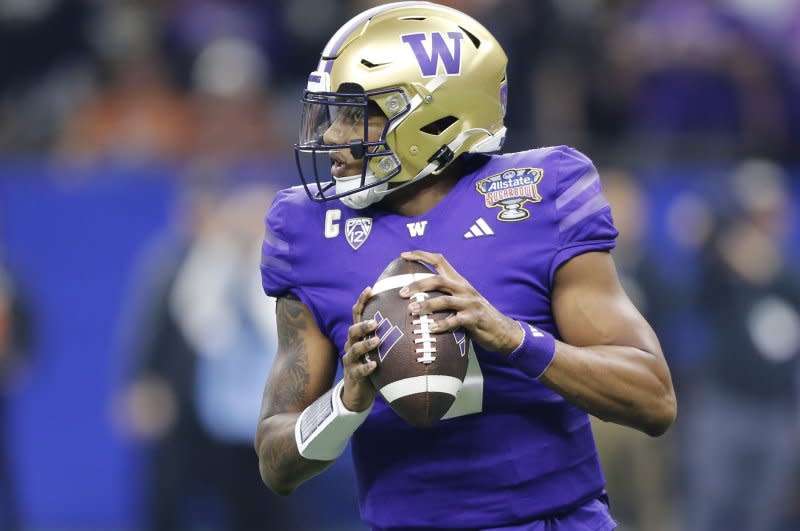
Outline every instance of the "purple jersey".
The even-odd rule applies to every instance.
[[[319,327],[343,353],[348,328],[352,323],[351,307],[364,287],[373,283],[388,263],[407,250],[418,249],[441,253],[498,310],[513,318],[533,323],[559,337],[551,307],[553,277],[560,264],[583,252],[611,250],[617,233],[596,170],[589,159],[569,147],[556,147],[471,159],[480,160],[437,205],[420,217],[406,217],[381,210],[380,204],[357,212],[338,202],[314,203],[299,186],[279,193],[269,213],[261,267],[264,289],[272,297],[291,292],[309,307]],[[504,526],[563,515],[602,495],[604,482],[587,414],[541,383],[516,370],[502,355],[475,347],[468,377],[473,403],[425,431],[406,424],[379,396],[369,417],[351,438],[363,520],[376,527],[481,528]],[[605,515],[592,529],[608,529],[614,523]]]

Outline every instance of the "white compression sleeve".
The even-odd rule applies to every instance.
[[[372,406],[363,412],[354,412],[347,410],[341,400],[341,396],[344,380],[340,380],[331,390],[321,396],[302,412],[295,425],[295,439],[300,455],[307,459],[328,461],[338,458],[344,450],[350,437],[369,415]]]

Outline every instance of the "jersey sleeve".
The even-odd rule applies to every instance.
[[[263,291],[269,296],[278,297],[290,294],[298,298],[310,311],[321,331],[326,330],[322,316],[309,288],[308,280],[308,256],[313,251],[315,243],[300,221],[309,217],[305,192],[294,187],[278,192],[266,216],[264,240],[263,239],[260,267]]]
[[[602,192],[602,186],[599,174],[590,159],[578,151],[567,147],[560,147],[560,157],[555,199],[555,213],[558,235],[558,248],[551,264],[550,273],[551,282],[558,268],[573,257],[590,251],[607,251],[614,247],[618,232],[614,225],[610,206]]]
[[[295,278],[296,263],[289,243],[292,239],[290,219],[291,213],[291,203],[285,191],[281,191],[276,196],[266,216],[265,223],[265,233],[262,245],[262,252],[260,265],[262,284],[265,293],[270,296],[276,297],[290,293],[297,295],[294,291],[298,288]]]

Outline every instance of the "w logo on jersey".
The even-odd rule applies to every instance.
[[[415,55],[423,77],[431,77],[436,76],[439,69],[440,58],[447,76],[460,75],[461,71],[461,41],[465,36],[459,32],[447,32],[447,36],[452,42],[452,47],[448,46],[443,33],[434,31],[430,36],[430,42],[427,44],[427,35],[423,33],[406,34],[401,36],[402,41],[410,46]]]
[[[427,224],[427,220],[422,221],[407,223],[407,228],[411,237],[420,237],[424,235]]]

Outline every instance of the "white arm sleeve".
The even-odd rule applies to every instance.
[[[370,413],[372,406],[363,412],[354,412],[347,410],[341,400],[341,396],[344,380],[340,380],[331,390],[321,396],[302,412],[295,425],[295,439],[300,455],[308,459],[329,461],[338,458],[344,450],[349,439],[355,431],[364,421]]]

